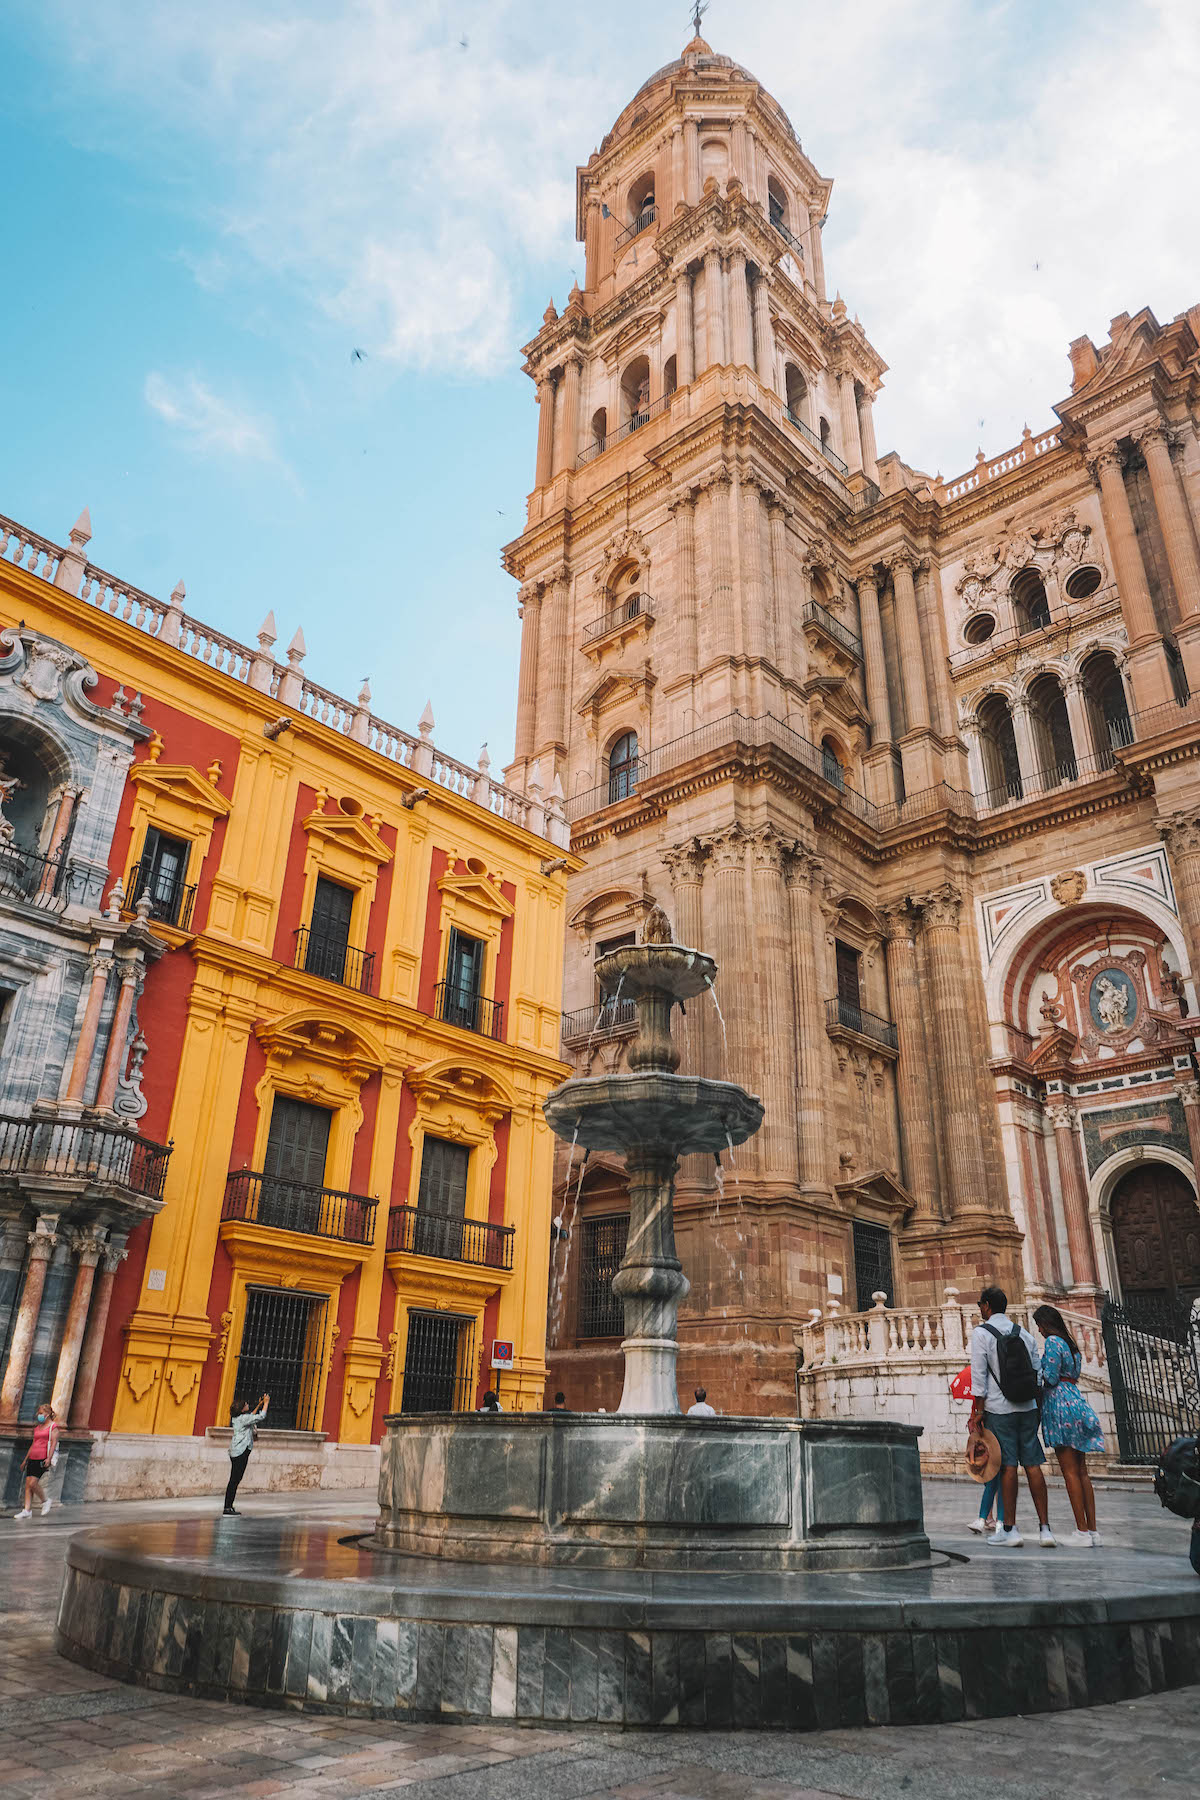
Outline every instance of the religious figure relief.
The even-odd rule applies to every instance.
[[[18,778],[5,773],[7,758],[0,752],[0,849],[7,849],[12,845],[14,836],[14,827],[4,814],[4,808],[10,801],[14,793],[26,785]]]
[[[674,943],[671,923],[662,907],[655,902],[645,916],[640,935],[642,944],[660,945]]]
[[[1101,1047],[1122,1052],[1137,1038],[1147,1045],[1158,1041],[1170,1027],[1154,1017],[1145,978],[1145,952],[1133,950],[1124,955],[1109,953],[1098,962],[1074,965],[1071,972],[1085,1053],[1094,1056]]]
[[[1093,1016],[1105,1032],[1120,1031],[1136,1016],[1137,1007],[1136,997],[1127,979],[1107,973],[1097,977],[1092,986],[1090,1004]]]

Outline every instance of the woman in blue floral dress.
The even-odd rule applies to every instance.
[[[1102,1541],[1096,1529],[1095,1496],[1086,1463],[1087,1454],[1104,1452],[1105,1444],[1098,1418],[1078,1387],[1083,1358],[1058,1309],[1044,1304],[1034,1312],[1034,1323],[1045,1339],[1041,1362],[1041,1432],[1046,1446],[1053,1449],[1062,1472],[1076,1524],[1073,1541],[1080,1546],[1099,1547]]]

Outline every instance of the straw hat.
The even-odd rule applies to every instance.
[[[968,1437],[965,1459],[967,1471],[976,1482],[982,1485],[994,1478],[1000,1470],[1002,1458],[1001,1448],[998,1440],[992,1432],[984,1428],[979,1428]]]

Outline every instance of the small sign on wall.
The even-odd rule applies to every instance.
[[[165,1291],[166,1271],[162,1269],[150,1269],[147,1274],[146,1285],[147,1291]]]
[[[511,1341],[499,1340],[494,1340],[492,1344],[491,1365],[492,1370],[512,1370],[514,1366],[514,1345]]]
[[[835,1297],[840,1297],[843,1293],[843,1280],[840,1274],[827,1271],[827,1287],[830,1294]]]

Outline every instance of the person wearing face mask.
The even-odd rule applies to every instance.
[[[56,1460],[59,1428],[51,1405],[44,1403],[38,1407],[32,1441],[23,1461],[24,1477],[24,1507],[14,1515],[17,1520],[31,1518],[34,1501],[40,1502],[43,1516],[50,1513],[52,1502],[41,1487],[41,1480],[45,1472]]]

